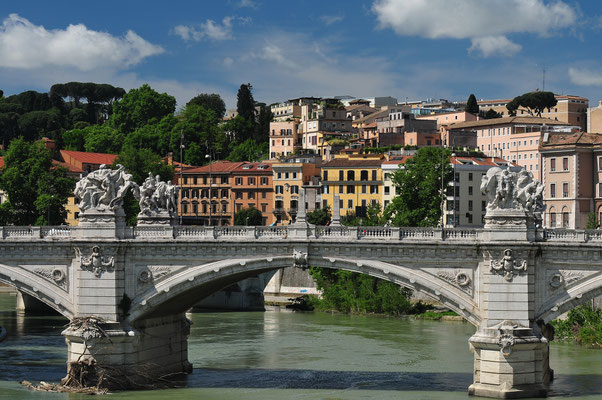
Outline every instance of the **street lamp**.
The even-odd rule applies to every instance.
[[[212,226],[212,160],[210,152],[209,154],[206,154],[205,158],[210,160],[209,161],[209,226]]]
[[[181,227],[183,223],[183,192],[182,188],[183,182],[183,150],[185,146],[184,146],[183,142],[184,138],[183,129],[181,130],[180,145],[180,177],[179,184],[180,188],[179,192],[180,198],[180,210],[179,223]]]
[[[456,164],[454,160],[452,164],[453,168],[453,216],[452,227],[456,227],[456,191],[456,172],[455,174],[456,167],[455,169]],[[456,157],[456,153],[452,153],[451,155],[452,159]]]

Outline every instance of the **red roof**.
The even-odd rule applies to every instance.
[[[474,163],[474,165],[492,166],[507,165],[515,167],[519,167],[519,165],[511,161],[506,160],[498,157],[465,157],[459,156],[457,157],[453,157],[449,160],[451,164],[461,165],[467,163]]]
[[[111,165],[118,155],[114,154],[96,153],[75,151],[61,150],[62,159],[66,159],[65,155],[78,161],[82,163],[93,164],[102,164]]]
[[[382,164],[385,165],[397,165],[405,163],[408,159],[412,158],[412,156],[390,156],[392,157],[388,160],[383,162]]]
[[[0,168],[4,168],[5,164],[4,161],[4,157],[0,157]]]
[[[83,173],[84,171],[82,169],[70,164],[56,160],[52,160],[53,165],[56,166],[61,166],[67,168],[70,172],[79,173]]]
[[[245,164],[242,162],[216,161],[211,163],[211,167],[209,164],[204,166],[199,167],[190,169],[184,169],[183,174],[206,173],[224,173],[232,171],[243,164]]]
[[[232,172],[239,174],[241,173],[246,174],[250,173],[255,174],[265,173],[270,174],[272,173],[272,164],[268,163],[260,162],[244,162]]]

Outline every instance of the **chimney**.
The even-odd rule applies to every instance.
[[[598,107],[602,108],[602,100],[599,100],[599,102]]]

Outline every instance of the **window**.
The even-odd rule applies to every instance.
[[[468,202],[468,211],[473,211],[473,202],[474,201],[470,200]]]
[[[486,207],[487,205],[486,201],[482,201],[482,209],[481,207],[482,212],[486,212]]]
[[[378,194],[378,185],[371,185],[370,188],[370,193],[373,194]]]
[[[283,186],[281,185],[277,185],[275,188],[275,193],[278,194],[282,194],[283,192]]]
[[[599,170],[602,171],[602,157],[600,157],[598,158],[599,164]]]
[[[194,214],[198,214],[198,204],[193,204],[193,212]]]
[[[385,186],[384,189],[384,193],[385,195],[389,195],[390,193],[390,188],[389,186]]]
[[[360,179],[363,181],[367,181],[368,179],[368,171],[366,170],[362,170],[360,173]],[[601,160],[601,164],[602,166],[602,162]],[[602,161],[602,156],[601,159]]]
[[[347,185],[347,193],[350,194],[354,194],[355,192],[355,186],[353,185]]]
[[[297,185],[292,185],[291,187],[290,185],[290,190],[291,194],[299,194],[299,186]]]
[[[344,172],[345,171],[341,170],[339,172],[339,180],[342,181],[344,180]]]
[[[344,203],[343,199],[339,199],[339,207],[340,209],[344,208]]]
[[[324,181],[328,181],[328,171],[325,170],[324,173]]]
[[[211,192],[211,198],[218,198],[218,189],[212,189]]]
[[[468,193],[469,195],[473,195],[473,188],[474,187],[470,186],[468,188]]]
[[[568,171],[569,169],[569,161],[568,157],[564,157],[563,160],[563,171]]]
[[[188,204],[184,204],[182,205],[183,211],[183,213],[188,213]]]
[[[255,199],[255,192],[248,192],[248,199]]]
[[[268,185],[269,179],[268,181],[268,177],[261,177],[261,185]]]
[[[255,185],[255,178],[253,177],[249,177],[248,180],[248,184],[251,185]]]
[[[569,213],[565,211],[563,211],[562,216],[562,227],[564,228],[568,228],[569,226]]]
[[[353,201],[354,200],[350,199],[348,201],[348,208],[351,209],[353,208]]]
[[[226,176],[222,176],[221,179],[221,183],[224,184],[228,184],[228,177]]]
[[[550,183],[550,196],[551,198],[555,198],[556,196],[556,186],[553,182],[551,185]]]
[[[228,198],[228,190],[226,189],[222,189],[221,192],[221,197],[224,198]]]
[[[473,181],[473,173],[469,173],[468,175],[468,179],[469,181]]]
[[[353,170],[349,170],[348,172],[347,170],[347,180],[350,181],[354,181],[355,179],[355,172]]]
[[[236,192],[235,197],[235,199],[242,199],[243,197],[243,193],[241,192]]]
[[[554,172],[555,170],[556,172],[556,162],[555,158],[551,158],[550,161],[550,171]]]
[[[339,185],[339,189],[338,193],[341,194],[345,193],[344,192],[344,185]]]
[[[569,185],[566,181],[564,184],[563,182],[563,196],[564,198],[569,197]]]
[[[236,185],[242,185],[242,177],[236,177],[235,182]]]

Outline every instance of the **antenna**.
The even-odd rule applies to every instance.
[[[542,91],[546,92],[545,91],[545,75],[546,71],[545,64],[542,68]]]

